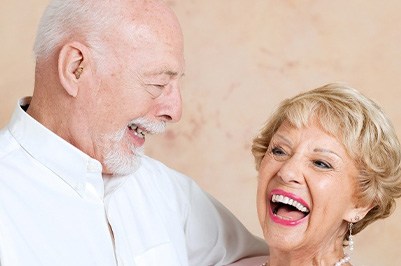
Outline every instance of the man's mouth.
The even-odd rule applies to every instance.
[[[137,124],[133,123],[129,125],[128,126],[129,130],[133,131],[134,135],[139,137],[140,138],[145,139],[145,135],[149,132],[147,130],[138,126]]]
[[[164,121],[152,121],[146,118],[142,117],[135,119],[128,123],[128,128],[132,134],[133,135],[143,140],[144,140],[146,135],[151,134],[159,134],[164,132],[166,128],[166,122]]]
[[[270,204],[271,212],[275,221],[287,225],[293,225],[297,224],[304,218],[309,215],[310,211],[307,205],[301,199],[297,199],[293,196],[287,193],[277,190],[271,194]]]

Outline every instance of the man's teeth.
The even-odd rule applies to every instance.
[[[147,132],[143,130],[136,125],[134,124],[133,124],[129,126],[131,130],[133,130],[135,135],[141,138],[144,138],[146,133]]]
[[[297,201],[288,197],[281,195],[273,195],[272,198],[272,202],[277,202],[285,204],[290,205],[298,209],[299,211],[304,212],[309,212],[309,210],[308,208]]]

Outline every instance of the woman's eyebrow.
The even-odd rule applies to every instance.
[[[316,152],[329,153],[333,154],[338,157],[342,160],[344,159],[340,156],[340,155],[333,151],[328,149],[320,148],[316,148],[312,151]]]
[[[287,138],[285,136],[278,133],[276,133],[275,136],[274,135],[272,139],[276,138],[275,137],[279,138],[283,141],[286,142],[287,145],[291,146],[292,144],[292,142]]]

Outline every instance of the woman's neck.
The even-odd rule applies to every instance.
[[[277,250],[271,247],[270,250],[270,256],[267,265],[272,266],[304,266],[316,265],[323,266],[334,266],[338,262],[346,257],[344,253],[342,245],[335,248],[314,250],[305,248],[298,250],[285,251]],[[340,265],[351,265],[348,263],[344,263]]]

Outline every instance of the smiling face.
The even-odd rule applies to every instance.
[[[91,135],[93,151],[87,153],[102,162],[104,169],[103,173],[126,174],[135,170],[137,166],[141,148],[144,144],[146,133],[161,133],[165,128],[166,122],[177,122],[181,116],[181,106],[180,81],[184,71],[183,40],[181,30],[176,17],[168,8],[157,2],[145,1],[140,3],[135,7],[136,13],[130,15],[128,7],[126,17],[132,17],[133,23],[124,21],[116,27],[116,31],[107,37],[105,48],[95,55],[96,68],[93,85],[97,93],[90,96],[92,102],[86,103],[88,112],[87,127]]]
[[[336,138],[326,133],[315,123],[310,123],[306,126],[299,128],[292,127],[288,122],[284,122],[273,136],[259,169],[259,177],[257,199],[258,216],[266,240],[271,249],[286,252],[290,251],[295,253],[311,255],[327,249],[331,250],[340,243],[340,248],[346,229],[346,224],[343,220],[350,220],[355,210],[354,204],[355,178],[358,173],[353,161]]]

